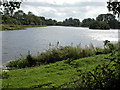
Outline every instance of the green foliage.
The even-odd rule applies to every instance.
[[[13,14],[14,10],[19,9],[21,4],[21,2],[19,1],[13,1],[15,0],[11,1],[12,0],[9,1],[5,0],[7,1],[2,0],[4,1],[0,1],[0,6],[3,6],[4,7],[3,13],[6,14],[10,15],[11,17]],[[3,8],[0,8],[1,9],[3,9]]]
[[[84,27],[89,27],[92,22],[96,20],[89,18],[85,19],[82,21],[82,22],[81,26]]]
[[[120,3],[119,5],[120,2],[117,0],[116,1],[112,1],[111,3],[111,1],[107,2],[108,6],[107,7],[109,12],[112,11],[114,15],[118,15],[119,18],[120,16]]]
[[[115,16],[113,14],[107,13],[109,14],[101,14],[96,17],[97,22],[98,21],[101,21],[108,22],[112,20],[115,20]]]
[[[46,52],[39,54],[41,55],[35,56],[34,57],[29,54],[27,55],[25,59],[21,59],[14,61],[9,62],[7,65],[7,66],[10,70],[11,67],[12,69],[17,68],[21,68],[30,67],[46,64],[53,63],[55,62],[64,60],[69,59],[78,59],[80,58],[92,56],[96,54],[96,52],[93,46],[93,48],[90,47],[82,48],[80,46],[74,47],[70,46],[62,47],[62,46],[58,48],[54,48],[46,51]]]
[[[29,66],[29,64],[27,60],[23,59],[24,60],[19,60],[11,61],[8,63],[7,63],[6,67],[9,69],[15,69],[20,68],[24,68],[28,66]]]
[[[110,13],[106,14],[101,14],[97,16],[99,17],[96,17],[97,22],[98,21],[102,21],[105,22],[109,24],[110,28],[115,29],[116,29],[120,28],[120,26],[119,22],[118,22],[113,14],[108,14]]]
[[[119,66],[120,62],[119,64],[120,61],[119,60],[115,60],[117,59],[115,55],[115,58],[113,55],[112,58],[106,58],[110,61],[109,62],[108,64],[99,65],[94,69],[93,70],[83,74],[84,73],[80,74],[81,76],[81,85],[80,83],[79,88],[84,89],[95,90],[93,89],[104,90],[111,90],[120,88],[119,86],[120,80],[120,66],[119,68],[120,64]]]
[[[80,22],[79,19],[78,19],[68,18],[70,19],[65,19],[62,23],[63,26],[80,26]]]
[[[94,19],[89,18],[85,19],[81,22],[81,26],[84,27],[89,27],[91,29],[111,29],[109,28],[115,29],[119,29],[120,27],[120,22],[117,20],[116,20],[114,15],[107,13],[109,14],[101,14],[96,17],[96,20]]]
[[[8,79],[9,78],[9,74],[6,72],[2,72],[2,79]]]
[[[28,65],[26,66],[31,67],[36,65],[36,62],[33,57],[29,54],[28,54],[26,58],[26,59],[28,63]]]
[[[6,24],[19,25],[46,25],[45,22],[45,18],[43,17],[36,16],[33,14],[31,13],[33,12],[28,12],[28,14],[26,14],[21,10],[19,10],[16,12],[11,16],[8,14],[3,14],[2,18],[3,16],[2,20],[2,24]]]
[[[35,61],[34,57],[32,57],[29,53],[24,60],[23,58],[22,58],[18,60],[12,61],[10,61],[10,62],[6,64],[6,67],[9,69],[19,69],[29,67],[34,67],[36,64],[36,59]]]
[[[47,19],[45,23],[47,24],[45,25],[56,25],[57,23],[57,21],[56,20],[48,19]]]
[[[110,29],[109,25],[105,22],[99,21],[101,22],[97,21],[94,21],[94,23],[93,21],[89,27],[89,29]]]
[[[57,21],[52,19],[45,19],[45,17],[37,16],[32,13],[33,12],[28,12],[28,14],[25,13],[21,10],[19,10],[17,11],[11,16],[8,14],[3,14],[2,17],[2,24],[6,25],[4,24],[20,25],[42,25],[40,26],[44,25],[53,26],[53,25],[66,26],[74,26],[81,27],[79,26],[84,27],[89,27],[91,29],[108,29],[113,28],[115,29],[120,28],[120,23],[114,18],[116,17],[111,14],[101,14],[95,19],[97,20],[89,18],[85,19],[81,22],[80,21],[80,20],[75,18],[73,19],[74,18],[69,18],[64,20],[60,22]]]

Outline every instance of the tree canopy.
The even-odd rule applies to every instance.
[[[104,29],[102,30],[106,29],[110,29],[109,25],[105,22],[101,21],[93,21],[89,27],[91,29]]]
[[[81,26],[84,27],[89,27],[92,22],[96,20],[89,18],[85,19],[82,21],[82,22]]]
[[[69,18],[62,21],[59,21],[59,22],[56,20],[54,20],[50,18],[51,19],[46,19],[45,17],[41,16],[37,16],[32,13],[33,12],[28,12],[27,14],[22,11],[23,10],[19,10],[15,12],[14,12],[12,16],[11,16],[8,14],[3,14],[2,17],[2,24],[7,24],[22,25],[45,25],[52,26],[50,25],[69,26],[89,27],[91,29],[108,29],[113,28],[111,29],[116,29],[120,28],[120,22],[116,19],[114,15],[110,14],[101,14],[96,17],[96,19],[92,18],[87,18],[81,21],[83,22],[80,22],[80,20],[76,18]]]
[[[1,12],[4,14],[10,14],[8,15],[12,16],[14,12],[14,10],[19,9],[21,4],[22,0],[21,1],[13,0],[8,1],[10,0],[0,0],[0,6],[3,6],[1,7],[0,8]]]
[[[89,27],[91,29],[110,29],[108,28],[116,29],[120,29],[120,22],[116,19],[114,15],[110,14],[101,14],[96,17],[96,19],[92,18],[87,18],[83,20],[82,21],[81,23],[80,20],[76,18],[69,18],[59,22],[56,20],[50,19],[52,18],[46,19],[45,17],[41,16],[37,16],[33,14],[33,13],[29,11],[27,14],[22,11],[23,10],[18,10],[17,12],[13,12],[17,9],[19,9],[21,4],[22,0],[21,1],[19,0],[20,1],[14,0],[9,0],[11,1],[5,0],[6,1],[2,0],[4,1],[0,1],[0,6],[2,6],[5,8],[1,8],[0,14],[2,15],[2,24],[6,24],[23,25],[51,25],[68,26],[74,26]]]
[[[96,20],[98,21],[102,21],[107,23],[108,25],[109,23],[110,28],[115,29],[116,29],[120,28],[120,22],[118,22],[113,14],[100,14],[100,16],[99,14],[97,18],[96,16]]]

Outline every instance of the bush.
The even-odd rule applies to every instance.
[[[26,63],[28,67],[31,67],[36,65],[36,62],[34,58],[33,58],[29,53],[26,58]]]
[[[42,64],[46,64],[53,63],[57,61],[60,61],[65,60],[69,58],[72,59],[76,59],[90,56],[95,55],[95,50],[93,50],[89,48],[87,48],[83,49],[79,47],[65,46],[67,47],[62,47],[56,48],[49,50],[45,51],[47,52],[42,53],[38,56],[35,57],[37,58],[35,58],[37,62],[37,64],[41,65]]]
[[[11,62],[7,63],[6,67],[9,69],[12,69],[23,68],[27,67],[29,64],[27,60],[23,59],[24,60],[18,59],[20,60],[10,61]]]
[[[110,55],[113,55],[106,58],[110,61],[109,62],[108,64],[99,65],[94,69],[93,70],[86,73],[81,73],[80,71],[80,82],[78,88],[82,89],[91,90],[115,90],[113,89],[118,90],[120,89],[119,85],[120,81],[120,62],[117,58],[116,55],[112,54]]]

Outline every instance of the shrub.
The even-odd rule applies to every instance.
[[[31,67],[36,65],[36,62],[34,58],[29,54],[26,56],[26,64],[25,62],[26,66]]]
[[[117,59],[116,55],[110,54],[113,55],[108,57],[109,63],[107,64],[99,65],[94,69],[93,70],[86,73],[81,73],[80,71],[80,79],[81,77],[80,82],[78,88],[82,89],[91,90],[115,90],[113,89],[118,90],[120,89],[119,85],[120,81],[120,61],[118,60]]]
[[[6,67],[9,69],[17,68],[18,66],[18,64],[19,60],[14,60],[16,61],[10,61],[10,62],[6,64]]]

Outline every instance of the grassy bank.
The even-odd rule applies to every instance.
[[[14,30],[21,30],[25,29],[29,27],[46,27],[46,25],[1,25],[0,27],[2,27],[2,30],[1,31]]]
[[[97,55],[93,57],[82,58],[80,59],[70,61],[69,59],[67,60],[60,61],[52,64],[39,66],[40,67],[36,67],[21,69],[15,70],[7,72],[4,73],[6,73],[4,77],[3,82],[2,84],[3,88],[77,88],[79,83],[77,81],[81,78],[80,75],[80,71],[85,71],[83,72],[91,71],[98,65],[106,64],[109,63],[110,60],[106,59],[108,58],[110,54],[105,54],[107,55]],[[111,65],[113,64],[112,62]]]
[[[90,47],[82,48],[79,46],[75,47],[69,46],[56,48],[48,50],[45,52],[37,56],[32,56],[29,51],[29,53],[26,58],[24,58],[14,61],[8,63],[7,66],[11,70],[7,72],[2,72],[2,88],[32,88],[30,89],[37,88],[52,88],[56,89],[61,88],[78,88],[81,90],[110,90],[111,88],[117,90],[116,88],[120,87],[119,86],[120,80],[119,75],[120,77],[120,63],[118,55],[118,48],[117,44],[113,44],[109,43],[104,49],[96,48],[91,45]]]

